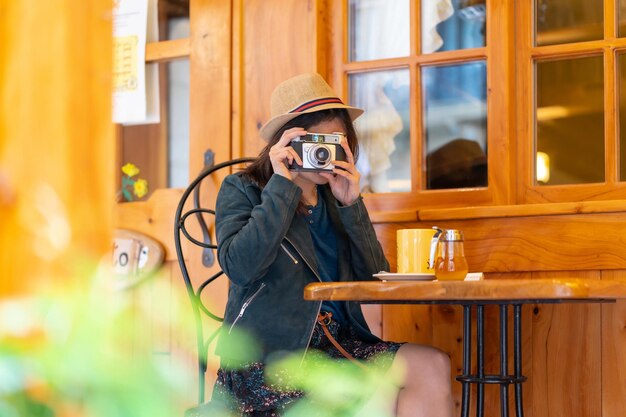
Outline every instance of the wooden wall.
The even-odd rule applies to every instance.
[[[522,313],[524,374],[530,377],[523,387],[526,416],[592,416],[615,417],[626,414],[626,299],[613,304],[596,304],[526,305]],[[391,263],[396,264],[395,233],[400,228],[429,228],[434,225],[446,228],[457,228],[464,231],[466,253],[471,272],[485,272],[487,279],[507,279],[561,277],[577,277],[587,279],[616,279],[626,281],[626,254],[624,250],[623,213],[598,213],[537,215],[529,209],[524,216],[521,210],[517,216],[451,219],[443,210],[437,220],[437,210],[422,213],[431,220],[400,223],[378,223],[375,227]],[[454,373],[460,372],[462,360],[462,308],[447,306],[384,306],[382,324],[384,338],[434,345],[450,354]],[[486,309],[486,372],[497,373],[499,368],[498,309],[489,305]],[[498,391],[496,387],[487,387],[486,415],[498,415]],[[460,384],[454,381],[455,405],[459,411]],[[457,211],[459,218],[464,213]]]
[[[190,13],[191,34],[190,45],[190,165],[189,178],[195,178],[202,168],[204,152],[209,149],[214,152],[216,163],[240,156],[255,156],[263,145],[257,130],[269,116],[269,97],[275,85],[287,78],[306,71],[316,71],[318,67],[316,30],[320,18],[317,0],[192,0]],[[165,282],[173,294],[184,287],[173,243],[173,222],[175,210],[182,193],[181,189],[159,189],[146,201],[119,204],[115,213],[116,227],[134,230],[156,238],[165,248],[165,264],[158,276],[134,290],[136,298],[149,297],[158,280]],[[170,333],[149,333],[154,341],[153,354],[193,362],[195,353],[195,336],[191,333],[176,340]],[[193,280],[198,284],[217,269],[201,266],[200,252],[186,246],[184,249]],[[226,280],[222,280],[210,289],[206,302],[218,311],[223,310],[226,301],[227,285]],[[218,358],[212,356],[206,380],[208,399],[214,382]],[[181,405],[181,410],[195,404],[197,382],[191,379],[187,403]],[[208,205],[215,195],[220,179],[202,189],[207,193]],[[172,320],[167,310],[155,308],[155,316],[165,320]],[[137,332],[153,332],[152,327],[137,325]]]
[[[241,30],[235,34],[235,50],[239,49],[241,59],[239,68],[235,67],[241,82],[241,101],[239,106],[242,128],[239,137],[232,138],[242,155],[256,155],[265,143],[258,137],[258,130],[269,118],[269,98],[275,86],[286,79],[304,72],[314,72],[318,70],[317,28],[318,24],[318,1],[314,0],[295,1],[291,0],[245,0],[241,9]]]
[[[195,177],[202,165],[202,155],[207,148],[215,150],[217,162],[235,157],[256,155],[262,144],[256,132],[269,115],[268,102],[271,91],[278,82],[300,72],[318,70],[333,80],[332,68],[325,58],[333,35],[322,31],[330,2],[319,0],[193,0],[191,4],[191,122],[190,178]],[[391,211],[371,213],[380,239],[391,262],[395,266],[395,231],[400,228],[441,226],[462,229],[466,236],[466,248],[471,270],[485,272],[488,279],[501,278],[511,279],[567,275],[595,279],[613,278],[626,280],[626,237],[623,233],[624,202],[571,203],[450,210],[426,210],[409,214],[403,206]],[[622,417],[626,412],[626,302],[608,305],[541,305],[525,307],[523,311],[524,341],[524,372],[530,379],[524,386],[526,416]],[[457,307],[437,306],[384,306],[369,313],[374,327],[387,338],[432,344],[450,353],[456,374],[461,364],[461,311]],[[181,190],[157,190],[149,201],[119,205],[116,225],[141,231],[160,240],[166,248],[166,262],[161,279],[169,280],[172,287],[182,286],[173,250],[172,218]],[[490,330],[487,334],[488,367],[497,366],[498,333]],[[172,339],[163,334],[166,341],[158,344],[161,352],[174,352],[182,345],[193,346],[193,342]],[[497,388],[488,387],[486,416],[498,415]],[[218,308],[224,305],[226,285],[213,292],[212,300]],[[200,265],[197,255],[189,255],[193,270],[203,277],[210,272]],[[487,308],[488,324],[495,323],[498,312]],[[190,386],[189,405],[195,400],[195,381],[188,381]],[[460,385],[453,381],[457,406],[460,399]],[[215,376],[209,372],[207,384],[208,392]]]

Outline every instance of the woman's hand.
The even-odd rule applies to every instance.
[[[355,164],[354,157],[346,141],[341,141],[341,145],[345,152],[347,161],[331,161],[334,165],[333,174],[329,173],[320,173],[320,175],[328,179],[333,195],[342,205],[347,206],[353,204],[358,198],[360,194],[360,174],[356,168]]]
[[[270,148],[269,156],[274,173],[291,180],[295,179],[298,174],[299,173],[290,171],[288,167],[295,161],[298,165],[303,166],[302,160],[290,144],[292,140],[300,136],[304,136],[307,132],[303,129],[298,127],[294,127],[285,131],[278,142]]]

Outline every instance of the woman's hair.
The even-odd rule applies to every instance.
[[[348,113],[345,109],[328,109],[315,112],[302,114],[288,122],[277,131],[266,146],[262,150],[259,154],[258,158],[243,171],[244,174],[256,182],[262,188],[267,184],[273,174],[273,170],[269,156],[270,148],[276,144],[280,139],[284,131],[294,127],[300,127],[306,130],[313,126],[325,121],[339,119],[344,126],[349,147],[354,156],[356,162],[358,155],[358,141],[352,121]]]

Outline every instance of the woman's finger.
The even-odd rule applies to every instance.
[[[289,147],[287,148],[290,154],[299,166],[303,166],[303,163],[301,158],[294,148],[293,147]]]
[[[346,155],[346,160],[351,163],[353,164],[355,163],[354,156],[347,142],[347,140],[342,140],[340,143],[340,144],[344,150]]]
[[[332,183],[336,181],[336,178],[334,174],[329,172],[320,172],[319,175],[329,180],[329,183]]]
[[[336,161],[332,161],[332,162],[335,166],[340,168],[351,173],[351,174],[355,174],[357,171],[355,165],[352,163],[347,162],[339,160],[334,160]]]
[[[353,178],[354,176],[354,175],[347,171],[342,169],[335,169],[337,168],[333,169],[333,173],[337,175],[345,178],[349,180]]]
[[[306,132],[303,128],[299,127],[295,127],[286,130],[282,135],[279,141],[274,146],[282,147],[286,147],[292,140],[300,136],[305,136]]]

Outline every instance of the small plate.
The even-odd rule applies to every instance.
[[[431,281],[435,280],[435,274],[410,273],[398,273],[382,272],[377,273],[372,275],[380,280],[395,281]]]

